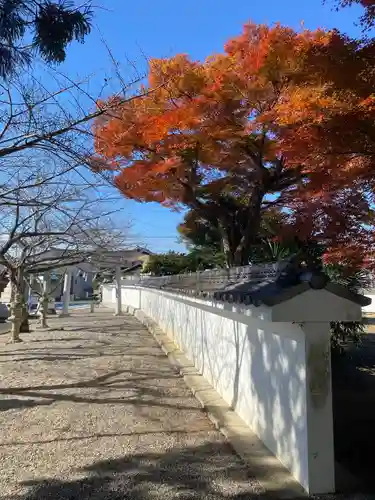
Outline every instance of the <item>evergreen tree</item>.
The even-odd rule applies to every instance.
[[[66,56],[66,49],[70,42],[75,40],[83,43],[86,35],[90,33],[92,13],[89,5],[79,8],[75,7],[70,0],[58,0],[54,2],[49,0],[0,0],[0,77],[4,79],[9,76],[18,68],[30,63],[35,55],[39,54],[45,62],[62,63]]]

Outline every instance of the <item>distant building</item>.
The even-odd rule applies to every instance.
[[[94,258],[92,263],[85,262],[71,267],[72,272],[71,287],[70,295],[74,300],[86,298],[93,293],[93,279],[101,272]],[[104,257],[112,262],[121,264],[121,270],[123,275],[128,274],[140,274],[144,262],[151,254],[149,250],[139,247],[135,247],[137,248],[117,251],[107,251]],[[63,279],[60,279],[60,284],[52,295],[57,300],[61,299],[63,292]],[[114,272],[113,266],[110,268],[111,274]],[[57,268],[56,277],[60,274]]]
[[[107,261],[111,262],[112,266],[116,264],[121,265],[121,268],[124,269],[130,268],[139,264],[143,264],[148,258],[153,253],[148,250],[144,248],[140,247],[135,247],[134,249],[130,249],[115,251],[109,251],[99,256],[99,262],[103,261],[103,262]],[[92,261],[95,262],[95,256]],[[106,267],[104,263],[102,267]]]
[[[85,299],[93,293],[93,281],[96,276],[106,271],[106,266],[104,264],[108,259],[108,272],[114,273],[113,266],[117,263],[121,265],[122,272],[131,269],[130,273],[140,273],[144,260],[148,258],[152,253],[145,248],[137,247],[136,248],[117,251],[108,251],[98,257],[98,262],[96,262],[95,257],[89,262],[84,262],[69,266],[71,271],[71,285],[70,292],[71,300]],[[63,294],[65,267],[58,267],[49,271],[50,281],[48,288],[50,296],[57,301],[61,301]],[[39,296],[42,290],[43,274],[32,280],[32,295]],[[10,302],[10,284],[8,283],[1,294],[1,302],[6,303]],[[46,255],[52,259],[58,259],[63,250],[56,249],[52,249],[43,255],[44,260]]]
[[[141,272],[144,264],[153,253],[143,247],[137,247],[133,249],[119,251],[107,252],[104,258],[113,263],[111,266],[103,264],[99,266],[98,272],[95,277],[101,281],[108,282],[114,280],[115,273],[114,264],[117,263],[121,268],[121,274],[123,278],[133,275],[139,275]]]

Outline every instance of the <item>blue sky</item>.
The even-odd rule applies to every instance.
[[[332,10],[331,0],[324,5],[321,0],[268,0],[264,2],[253,2],[249,0],[195,0],[184,2],[168,0],[131,2],[124,0],[102,0],[95,12],[94,30],[83,46],[76,43],[69,48],[67,61],[58,69],[72,78],[81,78],[92,74],[90,86],[93,93],[102,87],[105,75],[110,72],[111,64],[103,39],[111,50],[115,58],[122,63],[122,75],[126,78],[135,72],[129,64],[129,60],[142,72],[146,70],[146,57],[168,57],[178,53],[188,53],[192,58],[203,59],[210,54],[222,51],[224,43],[230,38],[240,33],[243,24],[250,20],[260,23],[272,24],[276,22],[299,29],[303,20],[305,28],[314,29],[318,27],[330,28],[335,27],[353,36],[358,35],[359,30],[354,24],[362,10],[358,7],[346,9],[337,12]],[[184,246],[178,245],[176,227],[183,216],[154,204],[140,204],[124,199],[122,203],[124,207],[121,217],[131,219],[134,223],[133,229],[134,243],[145,243],[152,251],[183,250]]]

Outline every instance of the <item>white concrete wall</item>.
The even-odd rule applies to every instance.
[[[365,295],[367,297],[371,299],[373,299],[372,300],[371,304],[362,308],[362,311],[365,313],[375,313],[375,293],[366,292]]]
[[[271,323],[270,318],[270,309],[263,307],[259,308],[211,302],[156,290],[122,286],[122,303],[142,310],[157,323],[178,345],[223,398],[243,419],[304,487],[309,490],[309,472],[306,364],[306,350],[305,334],[299,325],[290,323]],[[103,286],[103,305],[113,305],[115,301],[114,288],[110,286]]]
[[[102,293],[102,303],[105,305],[109,305],[114,306],[116,298],[116,291],[114,286],[110,285],[106,285],[101,287]]]

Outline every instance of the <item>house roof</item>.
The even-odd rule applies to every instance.
[[[30,259],[36,267],[40,263],[44,266],[53,264],[55,262],[58,267],[62,266],[60,260],[62,257],[66,266],[77,264],[81,266],[89,265],[97,267],[108,267],[125,264],[132,258],[136,259],[137,256],[142,255],[151,255],[151,252],[144,248],[138,247],[119,250],[97,250],[93,252],[81,252],[75,249],[52,248],[42,253],[30,258]]]
[[[143,265],[142,263],[138,263],[134,265],[123,270],[122,271],[123,274],[126,274],[131,272],[135,270],[143,267]]]
[[[112,267],[116,265],[125,265],[130,259],[135,260],[140,259],[140,256],[151,255],[153,254],[146,249],[139,247],[135,247],[137,248],[112,251],[101,251],[96,253],[90,257],[90,261],[98,268],[105,268]]]

